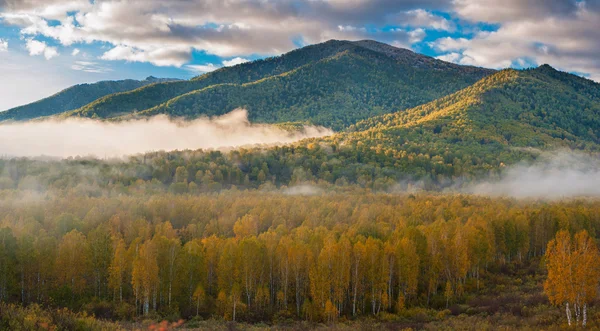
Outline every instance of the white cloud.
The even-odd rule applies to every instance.
[[[186,65],[186,68],[192,71],[200,73],[206,73],[214,71],[220,68],[221,68],[221,66],[210,63],[206,64],[200,65]]]
[[[59,55],[57,48],[49,46],[44,42],[39,41],[31,39],[26,41],[26,48],[31,56],[42,55],[48,60]]]
[[[249,62],[249,60],[244,58],[238,57],[237,57],[230,60],[224,60],[223,62],[223,66],[227,67],[229,66],[233,66],[244,63]]]
[[[401,13],[396,16],[393,21],[397,24],[405,26],[409,26],[425,28],[444,31],[454,32],[456,29],[455,23],[441,16],[436,15],[432,13],[422,9],[413,10]]]
[[[77,56],[80,52],[81,51],[77,48],[75,48],[72,52],[72,56]]]
[[[7,52],[8,50],[8,41],[3,39],[0,39],[0,52]]]
[[[436,58],[443,61],[455,63],[459,63],[463,56],[461,54],[454,52],[452,53],[445,54],[437,57]]]
[[[97,62],[83,61],[75,61],[75,62],[71,67],[72,70],[82,71],[90,73],[106,73],[111,71],[113,70],[109,68],[102,65]]]
[[[193,64],[185,66],[188,70],[199,73],[206,73],[214,71],[223,67],[233,66],[244,63],[249,62],[249,60],[241,57],[237,57],[230,60],[224,60],[221,65],[212,63],[200,64],[195,65]]]
[[[568,6],[557,1],[548,1],[544,11],[547,16],[540,16],[538,12],[532,13],[528,16],[522,13],[516,18],[505,17],[507,21],[501,24],[498,30],[493,32],[483,31],[478,33],[470,40],[462,38],[441,38],[430,44],[440,51],[453,53],[452,58],[458,63],[498,68],[510,66],[514,64],[521,65],[525,64],[524,59],[528,59],[538,65],[546,63],[563,70],[590,74],[591,78],[596,80],[600,79],[600,63],[597,56],[600,52],[600,8],[591,6],[582,2],[572,11],[567,11]],[[532,5],[536,1],[522,1],[520,5]],[[567,6],[564,13],[560,13],[558,9]],[[482,18],[486,18],[485,13],[479,13]],[[500,12],[496,17],[503,17]],[[512,5],[522,8],[517,6],[516,2]],[[460,55],[457,60],[456,54]]]
[[[149,62],[157,66],[174,66],[179,67],[188,62],[191,53],[191,49],[187,47],[148,47],[145,49],[141,49],[123,45],[119,45],[104,53],[100,58],[104,60],[124,60],[130,62]]]
[[[458,38],[444,37],[446,38],[441,38],[430,44],[433,47],[440,51],[444,52],[456,50],[462,50],[469,46],[469,40],[465,38]]]
[[[409,38],[410,43],[416,43],[421,41],[425,38],[426,34],[424,30],[421,28],[408,32]]]

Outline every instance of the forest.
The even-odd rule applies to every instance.
[[[566,326],[564,304],[570,302],[574,313],[567,322],[599,327],[595,292],[598,280],[597,251],[592,240],[600,229],[600,204],[595,198],[552,202],[436,193],[396,194],[373,193],[360,187],[328,192],[271,192],[230,190],[206,194],[102,194],[84,197],[75,190],[36,192],[29,190],[5,190],[0,193],[0,327],[23,330],[51,325],[68,329],[70,325],[79,325],[84,329],[126,328],[147,321],[170,321],[168,325],[213,328],[227,321],[273,325],[326,325],[334,323],[351,327],[355,323],[385,323],[400,328],[463,328],[468,326],[516,328],[524,323],[533,329]],[[589,266],[583,287],[588,295],[572,300],[570,277],[565,277],[566,260]],[[584,242],[590,254],[579,252]]]

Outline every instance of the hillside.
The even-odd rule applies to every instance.
[[[18,121],[27,120],[39,117],[49,116],[76,109],[106,95],[132,90],[144,86],[157,83],[162,83],[170,81],[174,81],[174,79],[166,79],[156,78],[151,76],[141,81],[137,80],[103,81],[91,84],[82,84],[73,86],[59,92],[51,96],[35,102],[0,112],[0,121],[11,120]]]
[[[461,176],[471,178],[492,173],[499,173],[504,166],[537,157],[542,150],[572,149],[593,152],[600,152],[600,84],[574,75],[557,71],[549,66],[545,65],[538,68],[520,71],[507,69],[485,78],[475,84],[456,93],[415,108],[373,118],[357,123],[346,132],[324,139],[326,143],[341,144],[360,157],[350,163],[357,168],[368,168],[362,164],[375,165],[385,177],[394,178],[402,174],[420,178],[428,178],[441,184],[446,179]],[[340,171],[350,164],[340,166]]]
[[[410,108],[446,95],[470,85],[493,72],[492,70],[451,64],[405,50],[372,41],[351,42],[345,41],[330,41],[325,43],[302,48],[281,56],[221,69],[187,81],[158,84],[123,93],[107,96],[66,115],[71,116],[110,118],[166,114],[179,117],[192,118],[205,115],[220,115],[239,107],[247,107],[251,121],[267,122],[305,121],[340,129],[374,115],[384,114],[396,109]]]
[[[485,78],[475,84],[456,93],[415,108],[365,120],[354,126],[351,131],[379,132],[395,136],[399,130],[414,132],[418,131],[423,136],[454,143],[469,141],[478,141],[482,144],[498,144],[506,146],[544,148],[570,147],[575,149],[594,148],[600,143],[600,84],[574,75],[558,71],[547,65],[538,68],[520,71],[508,69]]]

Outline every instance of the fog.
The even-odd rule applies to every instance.
[[[112,157],[162,150],[207,149],[217,149],[262,144],[270,145],[291,143],[306,138],[320,137],[332,134],[331,130],[322,127],[305,126],[302,130],[291,132],[273,125],[259,124],[251,124],[248,120],[247,110],[237,109],[220,117],[199,119],[192,121],[173,121],[162,115],[148,119],[119,122],[104,122],[88,119],[74,119],[11,123],[0,125],[0,156],[15,157],[28,157],[45,156],[58,157],[81,156]]]
[[[466,188],[467,193],[496,196],[508,196],[518,198],[532,198],[555,199],[577,197],[600,197],[600,158],[584,154],[567,151],[556,152],[542,154],[534,163],[522,163],[508,167],[503,173],[500,180],[492,181],[484,181]]]
[[[316,186],[308,184],[304,184],[302,185],[292,186],[283,190],[284,195],[296,195],[309,196],[322,194],[324,191],[320,188]]]

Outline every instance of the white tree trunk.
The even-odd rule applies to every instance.
[[[237,301],[235,297],[232,296],[233,300],[233,314],[232,319],[235,323],[236,319],[236,305]]]
[[[569,306],[569,304],[567,301],[566,306],[566,313],[568,321],[568,325],[571,326],[571,314]]]
[[[585,327],[587,322],[587,305],[588,304],[584,303],[583,308],[583,313],[582,326]]]

